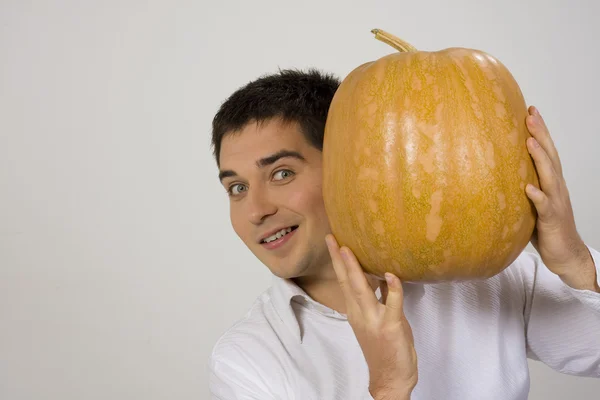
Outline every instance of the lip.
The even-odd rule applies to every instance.
[[[264,244],[263,241],[265,239],[284,229],[285,229],[296,226],[297,228],[297,225],[291,225],[287,226],[283,226],[266,233],[259,238],[258,243],[260,244]]]
[[[288,242],[288,241],[292,239],[298,229],[299,228],[297,228],[282,237],[268,243],[261,242],[260,245],[269,250],[273,250],[279,248]],[[277,230],[273,233],[278,232]]]

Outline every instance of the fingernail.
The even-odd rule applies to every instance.
[[[531,194],[536,193],[540,190],[538,188],[531,184],[528,184],[526,187],[526,191],[527,189]]]
[[[534,148],[538,148],[539,147],[539,143],[538,142],[535,138],[531,138],[530,140],[531,144]]]
[[[393,275],[387,272],[385,274],[385,278],[387,283],[389,287],[395,287],[395,280]]]
[[[341,254],[343,259],[348,262],[349,258],[348,252],[346,248],[342,248],[340,251]]]
[[[538,107],[533,107],[534,114],[538,116],[539,118],[540,114],[540,113],[538,109],[536,108]]]

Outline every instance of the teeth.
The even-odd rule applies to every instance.
[[[284,236],[288,233],[292,231],[292,229],[290,226],[289,228],[283,229],[277,232],[271,236],[263,240],[264,243],[268,243],[272,241],[276,240]]]

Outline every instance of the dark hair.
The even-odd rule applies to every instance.
[[[324,73],[312,68],[306,71],[286,69],[277,73],[263,76],[247,84],[236,91],[221,105],[212,122],[212,142],[213,152],[218,166],[220,161],[221,142],[225,135],[238,132],[251,122],[261,123],[277,117],[286,122],[294,122],[298,123],[302,132],[309,143],[318,149],[322,150],[325,123],[331,102],[336,91],[340,84],[339,79],[330,74]]]

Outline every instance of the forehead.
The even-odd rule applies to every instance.
[[[250,163],[254,163],[259,159],[263,157],[277,152],[284,148],[288,150],[298,151],[304,154],[311,147],[302,133],[298,124],[294,122],[285,122],[279,119],[273,119],[260,123],[256,122],[252,122],[248,124],[238,132],[225,135],[221,143],[220,156],[220,164],[222,169],[234,168],[239,165]]]

